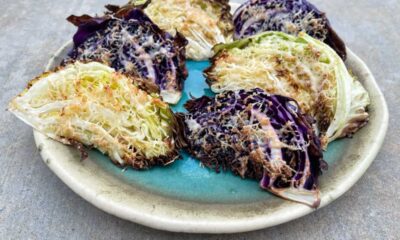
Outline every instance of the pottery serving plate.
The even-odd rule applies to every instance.
[[[112,164],[107,157],[96,151],[91,151],[88,159],[81,161],[79,153],[74,149],[52,140],[35,131],[35,141],[44,161],[55,174],[76,193],[97,207],[118,217],[158,229],[180,232],[207,233],[228,233],[250,231],[277,225],[301,217],[316,210],[310,207],[278,198],[260,189],[257,182],[252,180],[243,180],[229,172],[218,174],[211,170],[201,167],[198,161],[183,153],[183,159],[167,167],[157,167],[147,171],[137,171],[130,168],[122,169]],[[324,172],[320,178],[321,208],[327,205],[350,189],[365,172],[376,156],[383,142],[388,124],[388,112],[384,98],[368,68],[352,51],[348,49],[347,65],[367,89],[371,97],[370,116],[370,123],[360,131],[351,139],[344,139],[331,143],[324,157],[329,165],[329,170]],[[182,99],[173,109],[177,111],[184,111],[183,105],[191,95],[197,97],[211,94],[201,72],[210,64],[206,62],[195,62],[189,61],[187,65],[189,72]],[[46,70],[53,70],[72,47],[72,42],[69,42],[58,51],[49,63]]]

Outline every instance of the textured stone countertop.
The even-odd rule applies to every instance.
[[[400,222],[400,125],[394,123],[400,119],[400,30],[400,1],[396,0],[313,0],[321,9],[327,12],[334,27],[352,50],[366,62],[375,76],[388,102],[390,113],[390,124],[388,134],[382,149],[374,162],[359,182],[341,198],[324,208],[298,220],[268,229],[247,233],[232,235],[195,235],[172,233],[158,231],[116,218],[97,209],[77,195],[55,176],[42,161],[33,141],[32,129],[5,111],[8,101],[25,87],[28,80],[40,74],[52,54],[65,42],[71,38],[75,28],[64,20],[69,14],[100,13],[105,3],[122,4],[122,0],[38,0],[32,1],[16,0],[12,1],[0,0],[0,107],[2,111],[0,118],[0,239],[230,239],[400,239]]]

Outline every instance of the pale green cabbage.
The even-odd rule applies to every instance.
[[[152,21],[162,29],[174,35],[178,32],[184,36],[188,40],[188,44],[186,48],[186,54],[187,58],[195,60],[205,60],[212,57],[212,48],[215,44],[230,42],[232,39],[233,25],[228,0],[140,0],[131,0],[130,4],[144,8],[145,13],[150,17]]]
[[[176,119],[168,104],[164,102],[155,94],[151,95],[140,89],[133,83],[134,79],[125,76],[105,65],[94,62],[85,64],[76,62],[54,72],[44,74],[31,82],[30,86],[21,94],[10,102],[9,109],[15,115],[35,129],[51,138],[66,144],[71,144],[76,141],[88,146],[93,146],[109,156],[116,163],[120,165],[131,165],[137,168],[146,168],[160,163],[166,164],[175,160],[179,156],[175,147],[177,141],[174,128]]]

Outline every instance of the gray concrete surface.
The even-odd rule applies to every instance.
[[[301,219],[273,228],[248,233],[233,235],[195,235],[172,233],[153,230],[109,215],[95,208],[74,193],[55,176],[41,160],[34,144],[31,128],[4,111],[9,100],[24,88],[27,81],[40,73],[50,57],[64,42],[70,39],[75,29],[64,20],[69,14],[100,13],[103,5],[109,2],[119,4],[125,1],[101,0],[42,0],[30,1],[16,0],[12,1],[0,0],[0,110],[0,217],[0,239],[216,239],[384,239],[400,239],[400,208],[399,203],[400,175],[400,129],[399,125],[400,113],[400,27],[400,2],[396,0],[360,0],[356,1],[344,0],[313,0],[319,7],[327,12],[334,26],[350,47],[369,65],[384,93],[390,109],[390,125],[387,138],[381,151],[376,160],[361,180],[344,196],[327,207]]]

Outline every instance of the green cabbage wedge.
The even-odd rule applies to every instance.
[[[143,9],[150,19],[162,29],[174,35],[178,32],[184,36],[188,40],[188,44],[186,48],[186,54],[187,58],[195,60],[206,60],[213,56],[212,50],[213,46],[220,43],[232,42],[233,26],[233,22],[228,0],[139,0],[131,0],[129,4]]]
[[[172,112],[168,104],[164,102],[155,94],[150,94],[139,88],[135,82],[141,80],[128,77],[105,65],[95,62],[85,63],[75,62],[53,72],[46,73],[31,81],[27,89],[9,103],[9,110],[30,126],[49,137],[65,144],[77,146],[81,151],[83,145],[96,148],[110,157],[114,163],[122,166],[129,165],[137,169],[145,169],[155,165],[165,165],[171,163],[179,157],[178,150],[180,142],[179,129],[176,116]]]
[[[219,93],[227,90],[248,89],[259,87],[271,94],[277,94],[291,97],[298,102],[303,111],[315,118],[317,122],[316,129],[320,136],[324,147],[329,143],[339,138],[352,135],[367,123],[369,116],[366,110],[370,102],[369,95],[362,85],[348,71],[345,64],[338,54],[326,44],[301,32],[297,37],[280,32],[265,32],[258,35],[226,44],[221,44],[214,47],[215,55],[212,59],[212,66],[205,71],[207,81],[213,91]]]

